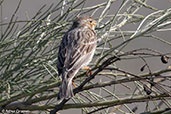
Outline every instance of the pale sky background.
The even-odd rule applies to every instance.
[[[40,8],[42,6],[46,3],[48,7],[49,6],[53,3],[55,3],[60,0],[22,0],[22,3],[19,12],[17,13],[18,19],[19,20],[27,20],[27,18],[31,18]],[[160,51],[164,53],[168,53],[171,52],[171,47],[166,45],[167,44],[162,44],[162,43],[156,40],[146,39],[143,38],[142,40],[140,39],[134,41],[127,46],[127,50],[130,50],[138,47],[141,48],[147,47],[150,48]],[[0,17],[3,21],[4,22],[8,22],[15,9],[17,5],[19,0],[4,0],[3,6],[1,8],[2,17]],[[124,69],[127,69],[132,72],[139,73],[140,66],[142,66],[142,62],[140,61],[130,61],[130,63],[126,63],[122,62],[123,63],[116,63]],[[167,0],[148,0],[148,4],[154,7],[163,10],[161,9],[165,9],[171,7],[171,1]],[[168,66],[168,65],[161,64],[160,60],[158,59],[149,59],[148,62],[152,64],[151,70],[158,70],[164,67],[164,68]],[[156,35],[170,42],[171,42],[171,31],[167,31],[165,32],[159,32],[153,33]],[[74,109],[70,110],[60,111],[61,114],[79,114],[81,113],[80,109]],[[87,0],[87,2],[86,6],[91,6],[95,4],[104,2],[106,0]],[[139,13],[145,15],[147,15],[152,12],[151,10],[144,8],[141,9],[141,10],[136,13]],[[115,4],[113,6],[110,10],[111,10],[111,13],[115,13],[119,5],[117,5],[121,2],[118,1],[118,4]],[[124,30],[134,30],[136,29],[135,26],[124,26],[126,27],[120,29]],[[143,106],[141,111],[141,109],[139,109],[139,112],[143,111],[144,109],[144,107]],[[98,17],[99,14],[97,14],[93,17]],[[130,66],[131,64],[131,68]]]

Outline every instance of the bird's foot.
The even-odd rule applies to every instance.
[[[76,84],[72,81],[72,85],[76,88],[77,88]]]
[[[87,66],[88,67],[83,67],[82,69],[86,70],[86,74],[87,76],[91,76],[92,75],[91,68]]]

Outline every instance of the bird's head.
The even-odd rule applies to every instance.
[[[74,27],[85,26],[86,26],[94,30],[96,25],[96,21],[91,18],[93,17],[77,17],[73,24]]]

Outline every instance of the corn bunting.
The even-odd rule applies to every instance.
[[[85,67],[89,64],[93,57],[96,47],[97,39],[95,31],[96,21],[94,20],[90,17],[78,17],[73,23],[72,27],[67,31],[63,37],[63,38],[59,47],[58,56],[58,61],[57,65],[59,76],[61,75],[62,77],[62,82],[58,95],[58,99],[65,98],[63,99],[67,99],[73,96],[72,84],[72,80],[76,74],[80,69]]]

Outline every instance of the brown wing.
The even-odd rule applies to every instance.
[[[58,57],[58,71],[60,75],[63,71],[64,70],[70,71],[79,70],[83,65],[88,64],[91,60],[93,54],[96,47],[96,41],[97,41],[95,32],[92,30],[85,27],[80,27],[69,31],[63,38],[61,44],[59,48]]]

